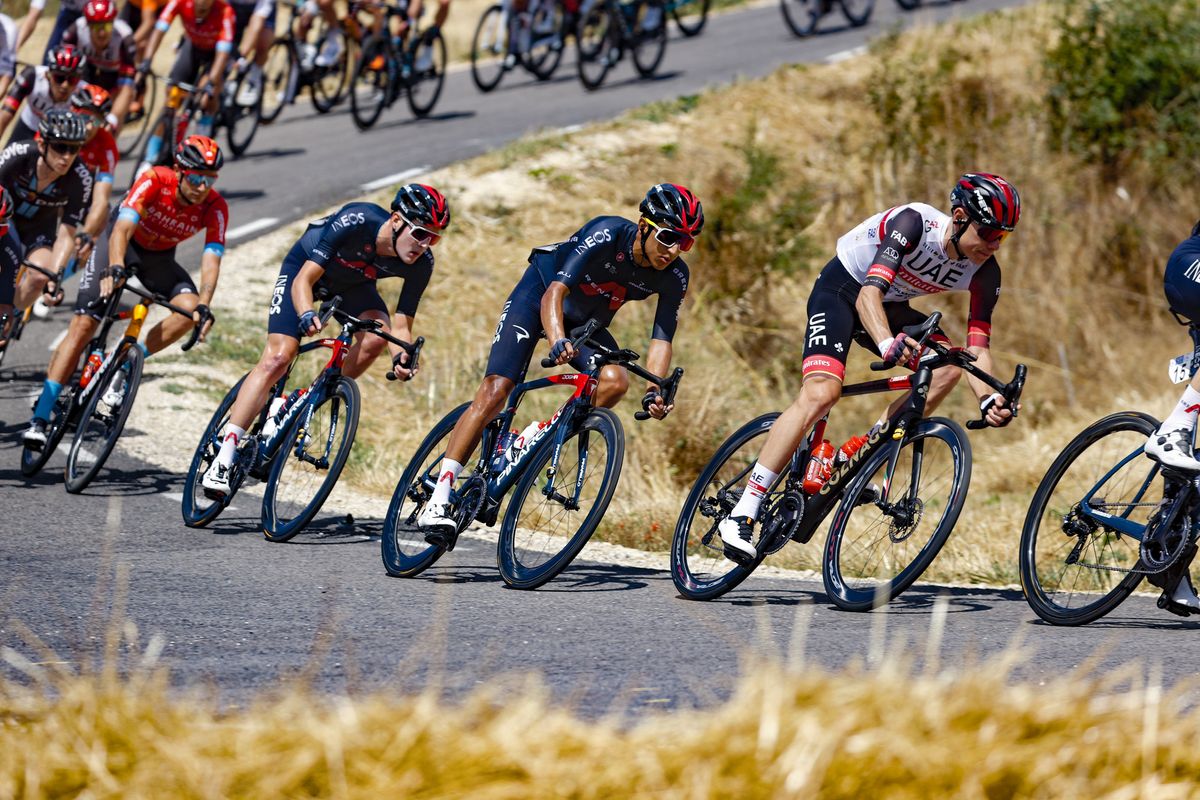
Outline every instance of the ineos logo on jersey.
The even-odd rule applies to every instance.
[[[1185,271],[1185,276],[1195,282],[1200,283],[1200,259],[1196,259],[1190,264]]]
[[[361,212],[350,212],[340,216],[333,222],[332,227],[335,231],[346,227],[354,225],[365,223],[365,214]]]
[[[510,301],[506,301],[496,327],[493,340],[493,345],[500,341],[503,326],[511,305],[511,299]]]
[[[269,312],[270,316],[281,314],[281,308],[284,298],[284,292],[286,291],[289,278],[281,274],[277,279],[274,289]]]
[[[890,235],[891,238],[899,243],[903,247],[907,248],[909,243],[905,236],[897,230],[893,230]]]
[[[583,243],[575,249],[577,254],[582,254],[593,247],[597,245],[612,241],[611,229],[606,228],[589,235],[583,239]]]
[[[808,329],[807,338],[809,347],[813,347],[827,344],[827,336],[823,333],[826,329],[826,316],[825,312],[817,312],[812,315],[808,322]]]

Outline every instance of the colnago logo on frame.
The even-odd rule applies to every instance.
[[[821,495],[826,495],[834,487],[838,486],[845,477],[866,454],[873,451],[875,446],[882,437],[890,428],[890,421],[884,423],[870,435],[866,443],[857,450],[850,457],[839,469],[834,472],[818,492]]]

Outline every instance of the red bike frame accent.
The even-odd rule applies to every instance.
[[[552,383],[562,385],[573,385],[577,388],[571,399],[584,398],[590,399],[594,394],[598,383],[587,374],[579,373],[571,374],[557,374],[548,376],[547,379]]]
[[[349,345],[342,343],[338,338],[325,338],[316,343],[320,346],[328,348],[332,350],[331,356],[325,367],[326,370],[333,368],[340,370],[345,359],[348,353]]]

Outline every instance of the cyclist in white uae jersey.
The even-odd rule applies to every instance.
[[[955,290],[971,292],[967,346],[984,372],[993,372],[990,353],[991,315],[1000,289],[1000,269],[994,255],[1020,217],[1020,200],[1015,188],[1001,177],[971,172],[961,177],[951,194],[952,211],[948,215],[922,203],[898,206],[868,219],[837,241],[837,256],[824,268],[810,293],[803,365],[804,379],[799,397],[774,423],[745,487],[729,516],[718,524],[727,557],[744,564],[757,557],[752,531],[762,500],[812,425],[827,414],[841,396],[846,352],[852,340],[878,351],[887,363],[915,367],[919,354],[913,342],[899,328],[921,322],[926,318],[907,304],[914,297]],[[1002,396],[971,376],[969,382],[980,403],[982,417],[992,426],[1005,426],[1013,417]],[[931,413],[962,376],[959,368],[945,367],[934,371],[925,411]],[[887,412],[893,413],[906,398],[900,397]]]

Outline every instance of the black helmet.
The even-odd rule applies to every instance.
[[[39,123],[38,132],[40,139],[50,144],[64,144],[81,146],[86,142],[88,135],[88,122],[81,116],[73,112],[62,110],[51,110],[46,113]]]
[[[185,138],[179,145],[175,153],[175,165],[182,169],[202,171],[219,171],[223,164],[223,156],[217,143],[211,138],[203,135],[193,134]]]
[[[400,188],[392,201],[391,210],[397,211],[406,219],[422,227],[440,231],[448,226],[451,216],[446,198],[436,189],[431,186],[415,183],[411,183]]]
[[[704,216],[702,204],[696,196],[684,186],[670,183],[661,183],[650,188],[639,206],[641,215],[658,226],[668,228],[693,237],[700,233],[704,224]]]
[[[950,195],[952,208],[962,207],[969,219],[983,226],[1010,232],[1014,230],[1020,216],[1020,198],[1016,189],[1004,179],[996,175],[983,173],[967,173],[961,176]]]

